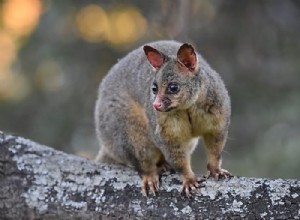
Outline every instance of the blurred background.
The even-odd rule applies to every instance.
[[[93,115],[98,85],[102,78],[113,64],[131,50],[150,41],[162,39],[172,39],[192,43],[214,69],[218,71],[226,84],[232,99],[232,121],[228,142],[225,149],[223,163],[225,168],[240,176],[299,178],[300,154],[300,1],[282,0],[248,0],[244,1],[234,0],[167,0],[163,1],[115,0],[56,1],[52,0],[0,0],[0,130],[20,135],[67,152],[93,159],[97,152],[98,145],[95,137]],[[193,155],[193,167],[195,171],[202,172],[206,170],[204,150],[201,146]]]

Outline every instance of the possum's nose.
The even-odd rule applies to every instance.
[[[166,111],[171,102],[168,98],[164,97],[157,96],[153,104],[153,107],[158,111]]]
[[[153,106],[157,111],[161,111],[163,107],[163,105],[161,101],[159,100],[155,100],[153,104]]]

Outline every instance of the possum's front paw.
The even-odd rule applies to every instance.
[[[151,174],[142,174],[142,181],[141,186],[143,195],[147,197],[148,195],[148,189],[149,187],[149,191],[155,196],[157,191],[159,187],[159,177],[157,173],[153,173]]]
[[[189,197],[193,194],[191,193],[194,192],[198,190],[198,189],[204,185],[200,184],[204,181],[201,179],[196,178],[193,174],[192,176],[183,176],[183,184],[181,189],[181,193],[185,194],[188,198]]]
[[[208,166],[208,172],[206,176],[207,178],[212,177],[218,180],[221,179],[228,178],[233,176],[230,172],[224,169],[220,168],[213,168],[210,166]]]

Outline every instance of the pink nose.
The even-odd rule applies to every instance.
[[[162,107],[162,103],[155,100],[155,103],[154,101],[153,105],[156,110],[160,110]]]

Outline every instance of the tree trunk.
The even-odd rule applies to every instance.
[[[176,175],[165,175],[161,177],[162,183],[157,196],[151,195],[147,198],[142,195],[140,187],[140,180],[137,173],[127,168],[95,163],[95,162],[71,155],[43,146],[21,137],[9,135],[0,132],[0,219],[7,219],[149,219],[237,219],[241,218],[254,219],[299,219],[300,209],[300,180],[267,179],[236,177],[226,180],[217,181],[210,179],[205,181],[202,189],[191,198],[187,198],[179,193],[181,182]]]

